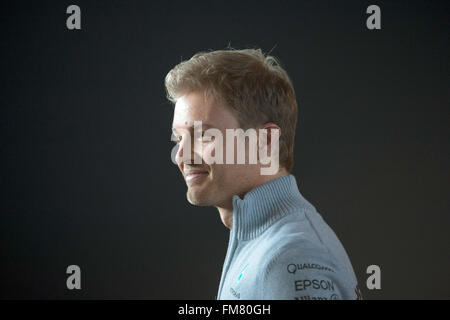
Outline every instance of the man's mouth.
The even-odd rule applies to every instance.
[[[195,170],[187,169],[189,170],[185,170],[185,178],[186,182],[191,182],[196,181],[205,177],[209,174],[209,172],[205,170]]]

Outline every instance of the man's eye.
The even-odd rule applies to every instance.
[[[199,135],[198,132],[196,135],[198,139],[205,139],[203,138],[207,137],[206,131],[202,131]]]
[[[202,137],[201,135],[202,139],[204,139],[205,141],[209,141],[213,140],[211,135],[209,134],[205,131],[203,131],[202,133]],[[208,139],[205,139],[206,138]]]

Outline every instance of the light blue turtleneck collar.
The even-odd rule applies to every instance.
[[[251,190],[245,195],[243,199],[236,195],[233,196],[233,223],[232,232],[241,240],[248,240],[258,236],[271,225],[280,218],[296,211],[301,212],[306,208],[316,210],[299,192],[296,180],[292,174],[287,175],[277,178],[259,186]]]

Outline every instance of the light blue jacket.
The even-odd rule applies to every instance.
[[[295,300],[357,299],[362,297],[357,286],[357,280],[346,252],[338,238],[316,210],[299,192],[296,180],[293,175],[286,175],[252,189],[241,200],[236,194],[233,198],[233,224],[230,234],[228,249],[223,268],[217,298],[234,300],[238,299],[253,300],[260,299]]]

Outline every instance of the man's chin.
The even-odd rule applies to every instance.
[[[190,187],[187,192],[187,201],[193,205],[200,206],[210,206],[212,205],[209,200],[210,200],[205,190],[194,190]]]

